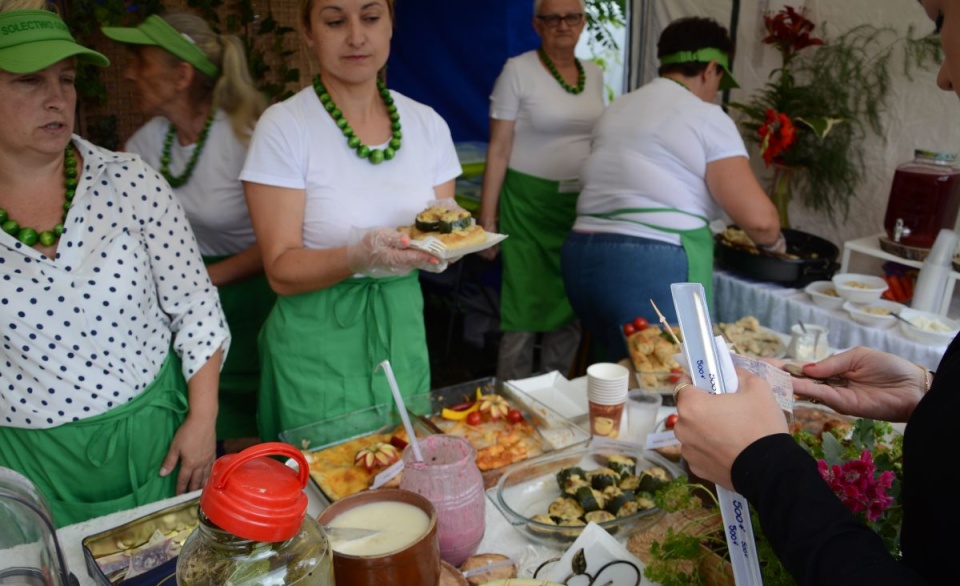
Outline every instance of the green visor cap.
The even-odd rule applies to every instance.
[[[63,20],[55,13],[43,10],[14,10],[0,13],[0,69],[15,74],[35,73],[69,57],[76,57],[79,61],[104,67],[109,65],[109,60],[102,54],[77,44]]]
[[[119,27],[102,27],[104,35],[118,42],[126,44],[157,46],[171,53],[186,62],[192,65],[201,72],[215,79],[219,74],[219,68],[211,62],[195,42],[186,35],[179,32],[158,15],[152,15],[146,18],[137,28]]]
[[[729,59],[726,53],[714,48],[703,48],[696,51],[684,51],[661,57],[660,60],[661,65],[668,65],[691,62],[706,63],[716,60],[719,65],[723,68],[724,74],[719,86],[720,90],[732,89],[740,87],[738,83],[730,71],[729,66]]]

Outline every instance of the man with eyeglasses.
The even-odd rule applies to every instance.
[[[482,191],[481,222],[486,230],[507,233],[510,237],[502,243],[503,281],[501,300],[501,328],[503,332],[499,350],[497,377],[506,380],[527,377],[535,371],[569,371],[580,339],[579,324],[567,298],[560,272],[560,248],[574,221],[581,166],[589,153],[591,130],[604,110],[602,72],[596,64],[575,58],[575,48],[585,25],[584,0],[535,0],[533,26],[541,41],[541,47],[507,60],[492,92],[490,114],[490,138]],[[540,335],[540,365],[534,365],[535,341]],[[498,253],[492,248],[483,255],[490,260]]]

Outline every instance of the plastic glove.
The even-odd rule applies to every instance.
[[[415,249],[409,248],[409,236],[400,232],[393,228],[382,228],[364,229],[354,228],[351,237],[351,242],[347,247],[347,263],[351,271],[373,277],[385,277],[405,275],[415,269],[431,270],[437,272],[436,268],[442,264],[446,268],[445,262],[425,252]]]

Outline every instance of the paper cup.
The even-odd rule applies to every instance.
[[[592,435],[607,437],[615,439],[620,437],[620,431],[625,404],[625,400],[614,404],[602,404],[589,401],[589,409],[590,429]]]
[[[629,377],[629,370],[624,366],[613,363],[596,363],[587,368],[587,388],[588,400],[597,404],[608,405],[623,403],[626,399]]]
[[[662,396],[657,393],[646,392],[642,390],[630,390],[626,401],[627,419],[627,432],[621,435],[622,439],[645,446],[647,435],[655,431],[659,412],[662,402]]]

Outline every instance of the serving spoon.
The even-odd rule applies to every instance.
[[[350,541],[367,537],[382,532],[377,529],[371,529],[344,527],[326,525],[322,525],[323,529],[327,536],[334,539],[344,541]]]

